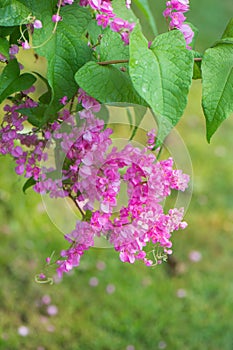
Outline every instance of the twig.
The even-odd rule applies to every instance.
[[[123,60],[113,60],[107,61],[97,62],[97,64],[102,65],[118,64],[123,63],[127,63],[130,61],[126,59],[121,59]],[[198,57],[194,58],[194,61],[202,61],[202,58],[201,57]]]
[[[69,193],[69,199],[70,197],[80,212],[83,218],[84,216],[85,218],[85,213],[81,208],[73,196]]]
[[[126,59],[123,60],[114,60],[108,61],[96,62],[100,65],[107,65],[114,64],[127,63],[130,61]]]

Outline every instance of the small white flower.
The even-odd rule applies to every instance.
[[[24,337],[29,336],[27,335],[31,332],[29,332],[29,328],[25,326],[21,326],[19,327],[18,328],[18,333],[19,335]]]
[[[178,289],[176,294],[178,298],[184,298],[188,295],[187,294],[186,290],[181,288],[182,289]]]

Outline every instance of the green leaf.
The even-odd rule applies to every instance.
[[[29,8],[22,3],[21,1],[13,0],[1,0],[0,7],[0,25],[3,26],[12,26],[17,25],[24,24],[28,23],[28,19],[27,19],[31,12]]]
[[[80,7],[76,4],[68,6],[64,6],[61,10],[62,21],[58,23],[55,33],[53,33],[54,25],[51,19],[54,10],[44,12],[43,23],[43,28],[34,32],[33,39],[33,44],[39,47],[35,50],[38,54],[46,57],[48,61],[48,67],[47,78],[52,90],[52,97],[50,105],[53,109],[57,110],[61,108],[61,105],[58,100],[64,96],[70,98],[77,92],[77,85],[74,79],[75,72],[86,62],[92,59],[92,53],[87,44],[86,33],[86,29],[91,18],[90,12],[85,8]]]
[[[88,37],[88,38],[92,45],[96,45],[98,43],[100,36],[107,30],[105,29],[104,29],[100,26],[97,23],[96,19],[93,18],[88,24],[87,31],[89,36]],[[96,50],[99,49],[99,46],[96,46]]]
[[[48,106],[50,102],[52,97],[51,88],[49,89],[51,90],[49,90],[43,94],[39,97],[39,101],[43,104],[47,105]]]
[[[228,38],[232,38],[233,40],[233,18],[231,18],[222,36],[222,39]]]
[[[9,41],[7,39],[0,37],[0,54],[1,54],[7,58],[5,59],[9,59]]]
[[[21,37],[20,28],[19,26],[15,26],[13,27],[9,27],[13,29],[10,34],[10,39],[9,41],[11,45],[14,44],[18,45],[18,41],[20,38]],[[29,40],[28,36],[28,32],[25,32],[25,37],[28,41]],[[23,24],[22,28],[23,32],[25,30],[24,26]]]
[[[152,30],[154,36],[158,35],[158,32],[154,16],[153,17],[152,12],[150,8],[148,0],[134,0],[133,2],[140,11],[144,16],[149,23]]]
[[[219,44],[233,44],[233,38],[224,38],[220,40],[215,43],[216,44],[212,46],[215,46]]]
[[[138,94],[135,90],[129,77],[127,73],[123,72],[111,65],[102,66],[94,62],[89,62],[84,66],[76,73],[75,78],[80,87],[86,91],[87,93],[103,103],[116,102],[125,102],[139,104],[144,104],[145,102]]]
[[[221,44],[233,44],[233,17],[229,22],[220,40],[218,40],[214,43],[213,47],[218,45]]]
[[[4,69],[0,77],[0,103],[6,98],[12,94],[19,91],[25,90],[31,87],[36,80],[36,78],[32,75],[28,73],[23,73],[25,74],[20,75],[20,72],[18,63],[16,59],[12,60],[10,60],[6,67]]]
[[[4,38],[9,36],[9,45],[13,44],[17,44],[18,46],[18,41],[20,38],[21,37],[20,28],[19,26],[10,26],[8,27],[0,26],[0,37]],[[26,30],[25,29],[25,25],[22,26],[22,31]],[[28,36],[27,32],[24,32],[26,39]]]
[[[26,194],[26,190],[36,184],[36,182],[33,177],[30,177],[24,184],[22,189],[24,193],[25,194]]]
[[[100,61],[122,60],[126,60],[129,59],[129,48],[126,44],[125,46],[119,34],[119,33],[114,32],[109,29],[103,34],[103,37],[101,43],[99,53],[100,57]],[[117,64],[119,65],[114,65],[117,67],[121,67],[122,65]]]
[[[92,215],[92,211],[90,210],[86,210],[84,217],[83,216],[83,221],[90,222]]]
[[[208,143],[212,136],[221,124],[233,111],[233,44],[222,44],[205,51],[202,63],[202,78],[203,84],[202,105],[206,120],[207,136]]]
[[[92,44],[92,45],[96,45],[95,50],[95,55],[96,59],[101,62],[105,61],[120,60],[129,60],[129,50],[128,45],[125,45],[120,36],[119,33],[113,31],[109,28],[102,29],[99,25],[98,27],[96,20],[92,20],[89,24],[88,29],[88,38]],[[114,66],[120,69],[123,67],[127,70],[127,63],[123,63],[121,64],[117,64]]]
[[[138,19],[135,15],[131,9],[127,9],[125,5],[125,0],[114,0],[112,1],[113,13],[118,17],[128,21],[128,22],[132,23],[137,21]]]
[[[15,78],[19,76],[20,72],[19,65],[16,59],[12,60],[10,60],[8,64],[5,67],[0,77],[0,94],[2,93],[6,84],[6,86],[14,81]]]
[[[35,74],[44,82],[47,88],[47,92],[46,92],[42,95],[39,97],[39,100],[42,104],[47,105],[50,103],[52,96],[52,90],[49,84],[47,79],[37,72],[32,72]]]
[[[130,138],[131,141],[135,136],[137,131],[147,111],[147,108],[144,106],[135,106],[137,107],[133,107],[134,115],[134,121],[133,128]]]
[[[12,34],[12,33],[15,29],[16,27],[15,26],[9,27],[0,26],[0,37],[7,37],[7,36]]]
[[[132,82],[135,88],[138,92],[150,106],[156,116],[159,128],[158,142],[162,142],[172,128],[177,124],[183,113],[187,103],[187,97],[191,83],[193,71],[193,53],[186,49],[186,44],[182,33],[176,30],[157,36],[149,50],[147,41],[141,32],[138,24],[131,34],[130,45],[130,59],[129,70]]]
[[[31,108],[24,108],[18,109],[18,113],[19,112],[28,117],[28,122],[29,122],[34,126],[38,127],[42,127],[47,121],[47,116],[46,118],[45,113],[46,109],[47,111],[48,105],[44,105],[42,104],[37,107]]]

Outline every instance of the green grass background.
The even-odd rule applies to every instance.
[[[185,218],[189,225],[186,230],[174,234],[174,256],[177,262],[176,274],[165,264],[152,269],[139,264],[131,265],[121,263],[118,258],[118,254],[111,249],[92,249],[86,253],[79,268],[69,276],[65,276],[62,282],[51,285],[43,285],[35,283],[34,278],[43,266],[43,261],[53,250],[57,252],[65,246],[61,232],[53,225],[44,209],[40,196],[29,190],[25,196],[21,190],[24,181],[14,174],[14,165],[8,157],[1,157],[0,192],[0,350],[7,350],[133,350],[152,350],[156,349],[183,350],[233,350],[233,283],[232,268],[233,246],[233,163],[232,150],[233,118],[226,121],[215,135],[210,145],[206,143],[204,119],[201,109],[201,82],[195,81],[192,86],[188,105],[184,117],[177,128],[190,153],[194,174],[194,187],[192,200]],[[188,19],[201,29],[198,44],[200,50],[207,48],[220,36],[233,10],[232,1],[192,1]],[[150,2],[161,32],[164,24],[161,18],[161,12],[164,7],[164,0]],[[49,316],[45,305],[41,305],[41,299],[48,294],[59,312],[54,316]],[[195,263],[190,261],[189,255],[194,249],[202,253],[202,261]],[[18,327],[23,325],[29,328],[29,334],[25,337],[18,335]],[[98,278],[99,284],[92,288],[89,283],[92,277]],[[115,292],[110,294],[105,290],[109,284],[115,286]],[[186,294],[182,299],[177,296],[179,290],[184,290]],[[104,270],[97,269],[101,261],[107,265]]]

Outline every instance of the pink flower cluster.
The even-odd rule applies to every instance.
[[[63,197],[69,194],[63,190],[62,179],[52,179],[50,174],[55,169],[43,167],[43,163],[47,161],[48,155],[45,149],[51,136],[51,132],[48,130],[55,130],[57,122],[54,123],[42,131],[36,128],[28,129],[28,124],[26,127],[27,117],[20,113],[20,108],[33,108],[37,106],[37,103],[27,96],[28,93],[35,91],[34,86],[29,89],[21,93],[21,97],[12,105],[5,105],[4,108],[5,114],[1,125],[0,134],[0,154],[4,155],[9,154],[12,156],[16,164],[15,170],[17,174],[22,176],[35,182],[33,189],[37,192],[42,194],[48,192],[52,198]]]
[[[24,123],[27,119],[27,117],[21,115],[18,111],[21,108],[32,108],[38,105],[34,101],[27,97],[24,102],[23,100],[20,104],[11,106],[9,105],[5,105],[4,110],[6,112],[2,123],[2,127],[0,130],[0,154],[4,155],[9,153],[14,158],[16,165],[15,171],[19,175],[25,175],[26,179],[32,177],[35,181],[39,180],[40,174],[41,173],[38,164],[42,159],[46,160],[47,155],[43,153],[44,144],[45,144],[44,140],[40,139],[33,131],[29,133],[24,133],[25,126]]]
[[[8,105],[4,106],[5,114],[0,132],[0,154],[11,154],[16,163],[16,173],[35,180],[34,190],[42,194],[49,193],[51,197],[70,197],[76,205],[81,214],[81,218],[72,232],[65,235],[65,239],[70,243],[70,248],[61,252],[61,258],[57,261],[59,278],[64,273],[79,265],[80,259],[84,252],[94,245],[94,237],[105,237],[119,253],[121,261],[133,263],[137,260],[141,260],[148,266],[162,262],[164,256],[172,253],[172,246],[171,237],[173,231],[185,228],[187,224],[183,220],[183,209],[172,208],[165,214],[162,203],[170,195],[172,190],[184,191],[188,187],[189,176],[184,174],[179,169],[173,169],[173,158],[159,161],[154,154],[150,151],[155,137],[154,131],[148,132],[148,146],[142,149],[135,147],[130,143],[120,150],[112,146],[111,134],[113,129],[106,128],[103,120],[97,118],[95,113],[101,113],[101,106],[96,100],[86,94],[83,90],[79,88],[78,95],[78,102],[83,105],[83,110],[79,112],[79,120],[65,109],[60,113],[58,120],[48,124],[41,130],[33,128],[29,131],[25,131],[27,118],[20,113],[19,108],[34,108],[37,104],[22,93],[22,99],[12,106]],[[46,166],[48,149],[55,146],[55,167]],[[122,182],[128,190],[124,193],[125,205],[119,204],[119,199],[122,195]],[[153,245],[152,254],[146,252],[146,247],[149,243]],[[47,264],[52,263],[47,259]],[[156,253],[158,248],[160,252]]]
[[[130,23],[127,21],[117,17],[116,14],[114,14],[112,6],[110,0],[80,0],[80,6],[89,6],[98,13],[96,15],[97,24],[103,28],[110,26],[110,27],[112,31],[120,33],[122,39],[125,44],[128,45],[129,43],[129,36],[135,25],[135,23]],[[127,0],[126,3],[126,8],[130,8],[131,1]]]
[[[10,59],[14,59],[16,54],[18,53],[19,49],[18,45],[12,44],[9,49],[9,51]],[[0,52],[0,61],[5,62],[7,61],[7,57]]]
[[[174,170],[172,158],[158,162],[155,155],[149,152],[149,148],[139,149],[129,144],[121,150],[111,146],[110,136],[113,130],[104,128],[104,122],[94,117],[94,112],[98,112],[100,107],[94,99],[86,95],[84,91],[79,89],[79,100],[85,108],[80,114],[80,118],[84,121],[84,125],[77,127],[72,119],[68,118],[65,122],[73,126],[69,133],[58,131],[62,140],[61,146],[69,165],[63,172],[63,179],[72,179],[72,184],[65,188],[71,193],[82,213],[83,219],[78,221],[74,231],[64,236],[71,245],[69,249],[62,251],[61,255],[62,259],[58,261],[58,274],[60,278],[64,272],[68,272],[74,267],[79,265],[80,258],[87,249],[94,245],[94,236],[103,236],[114,246],[115,250],[119,252],[121,261],[133,263],[137,260],[141,260],[150,267],[153,263],[144,249],[148,243],[161,248],[164,255],[172,253],[171,235],[173,231],[185,228],[187,224],[183,220],[183,209],[170,209],[166,215],[163,210],[162,204],[166,197],[170,195],[172,189],[183,191],[187,188],[189,177],[178,170]],[[121,195],[121,182],[126,183],[128,203],[118,208],[118,199]],[[95,208],[98,201],[99,207]],[[159,258],[158,263],[163,262]],[[149,138],[151,143],[151,132]]]
[[[189,45],[192,41],[194,34],[194,33],[191,28],[188,24],[184,22],[186,18],[183,14],[189,10],[189,0],[170,0],[172,1],[167,1],[166,5],[167,7],[163,14],[165,18],[170,18],[170,22],[169,27],[171,29],[175,29],[175,28],[179,30],[183,33],[187,46],[188,49],[192,49]]]

